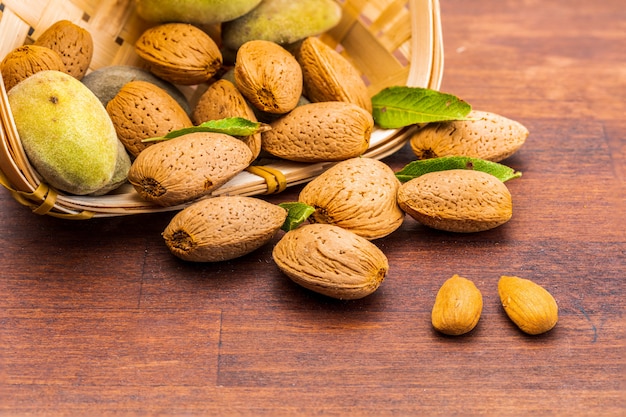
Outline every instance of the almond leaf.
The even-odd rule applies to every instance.
[[[469,104],[453,95],[426,88],[401,86],[393,86],[382,90],[372,98],[373,112],[373,119],[380,128],[399,128],[416,124],[455,120],[465,120],[472,108]]]
[[[161,137],[143,139],[142,142],[154,142],[167,140],[188,134],[198,132],[207,132],[222,133],[234,136],[249,136],[270,129],[269,125],[258,122],[254,122],[244,118],[238,117],[232,117],[221,119],[208,121],[196,126],[189,127],[171,131],[167,134]]]
[[[466,169],[482,171],[495,176],[503,182],[516,178],[522,177],[522,173],[504,165],[498,163],[476,158],[460,156],[444,157],[413,161],[395,174],[398,179],[402,182],[406,182],[412,179],[431,172],[455,169]]]
[[[282,207],[288,211],[287,218],[283,224],[282,229],[286,232],[293,230],[297,228],[305,221],[315,212],[315,208],[304,203],[296,202],[279,203],[278,205]]]

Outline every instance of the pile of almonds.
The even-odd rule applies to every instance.
[[[398,230],[407,213],[425,226],[449,232],[474,233],[501,226],[512,218],[512,196],[504,183],[490,174],[469,169],[455,169],[429,173],[402,184],[391,169],[380,161],[360,156],[367,150],[374,125],[371,100],[365,84],[356,68],[344,57],[314,36],[286,46],[264,40],[247,41],[237,51],[234,64],[226,65],[218,43],[200,28],[187,23],[164,23],[148,29],[136,42],[136,51],[151,74],[172,85],[200,85],[188,112],[169,92],[154,83],[140,80],[127,81],[105,105],[119,138],[133,160],[127,177],[141,198],[164,207],[187,203],[188,207],[176,214],[162,234],[171,253],[185,261],[214,262],[238,258],[267,244],[278,233],[287,216],[287,209],[258,198],[234,196],[210,197],[212,192],[264,155],[299,162],[337,162],[332,167],[307,184],[299,194],[299,202],[315,209],[307,223],[285,233],[272,250],[277,267],[299,285],[327,296],[342,299],[359,299],[375,292],[390,270],[386,256],[373,242]],[[429,124],[418,131],[409,143],[418,159],[448,156],[468,156],[498,162],[512,155],[522,146],[529,132],[519,123],[493,113],[473,111],[468,120]],[[79,79],[85,75],[94,49],[89,33],[68,21],[57,22],[32,45],[20,47],[7,56],[0,65],[7,90],[35,72],[48,69],[66,72]],[[498,290],[506,313],[524,331],[532,335],[548,331],[556,324],[557,308],[552,296],[536,284],[514,277],[501,277]],[[431,324],[444,334],[459,335],[473,330],[483,309],[481,293],[469,280],[456,276],[445,282],[435,299]],[[195,132],[162,142],[143,142],[179,129],[234,116],[267,123],[269,128],[247,137],[235,137],[221,133]]]
[[[190,116],[161,89],[150,83],[137,81],[125,84],[106,106],[121,139],[135,160],[127,177],[142,198],[162,206],[173,206],[189,202],[209,195],[217,188],[253,163],[261,154],[286,160],[312,163],[344,160],[362,155],[368,148],[374,125],[367,88],[357,69],[343,56],[315,37],[308,37],[297,43],[288,46],[265,40],[248,40],[237,50],[235,62],[227,67],[217,42],[200,29],[188,23],[167,23],[152,27],[143,33],[136,43],[136,50],[152,74],[175,85],[203,85],[198,88]],[[144,142],[145,139],[164,135],[173,130],[231,117],[241,117],[257,123],[260,119],[270,125],[263,131],[237,140],[248,147],[248,151],[240,150],[233,143],[230,155],[208,152],[194,155],[195,165],[190,164],[190,146],[198,146],[188,135],[160,143]],[[203,137],[202,143],[213,142],[218,135],[212,133],[195,133],[194,138]]]
[[[19,47],[8,54],[0,64],[0,69],[7,91],[24,79],[37,72],[45,70],[54,70],[66,73],[80,80],[87,72],[93,56],[93,42],[90,32],[67,20],[60,20],[51,26],[43,33],[37,39],[33,44]]]

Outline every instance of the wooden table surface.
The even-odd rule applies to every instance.
[[[390,274],[377,292],[360,301],[333,301],[298,287],[278,271],[271,258],[271,245],[236,261],[211,264],[188,264],[171,256],[160,235],[172,214],[70,222],[33,214],[0,189],[0,415],[155,415],[346,416],[517,415],[626,416],[625,264],[626,88],[626,15],[622,0],[585,1],[581,0],[441,0],[446,65],[441,90],[460,96],[478,109],[492,111],[523,122],[531,133],[523,149],[504,163],[523,172],[523,177],[507,183],[514,197],[514,217],[509,223],[492,231],[466,235],[430,231],[408,218],[397,232],[376,242],[389,258]],[[500,275],[518,275],[535,281],[549,289],[561,307],[557,328],[542,336],[526,336],[504,314],[495,288]],[[455,273],[473,280],[484,296],[484,311],[476,329],[464,337],[444,337],[431,329],[430,312],[438,286]],[[386,161],[396,170],[413,159],[408,146]],[[269,201],[294,201],[299,189],[295,188]]]

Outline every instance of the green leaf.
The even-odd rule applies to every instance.
[[[476,158],[460,156],[452,156],[448,157],[444,157],[413,161],[395,174],[402,183],[431,172],[455,169],[468,169],[486,172],[505,182],[512,179],[521,177],[522,173],[504,165],[498,163]]]
[[[270,129],[269,125],[258,122],[254,122],[244,118],[238,117],[234,117],[215,120],[210,120],[199,125],[171,131],[166,136],[145,139],[141,142],[154,142],[167,140],[188,134],[198,132],[207,132],[222,133],[234,136],[249,136]]]
[[[465,120],[472,108],[469,104],[453,95],[426,88],[401,86],[392,86],[381,91],[372,98],[373,112],[373,119],[380,128],[399,128],[416,124],[456,120]]]
[[[315,208],[304,203],[296,202],[289,202],[285,203],[280,203],[279,206],[285,208],[288,212],[287,217],[282,227],[285,232],[298,228],[301,224],[307,220],[309,216],[315,212]]]

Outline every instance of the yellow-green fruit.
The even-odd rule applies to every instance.
[[[128,181],[128,174],[132,161],[122,142],[118,140],[118,151],[115,170],[113,175],[108,184],[92,193],[89,195],[98,196],[103,195],[115,190]]]
[[[219,23],[235,19],[247,13],[261,2],[261,0],[179,0],[175,1],[167,0],[137,0],[137,12],[143,19],[154,22],[180,22],[200,24],[210,24]]]
[[[223,42],[226,47],[235,50],[245,43],[251,40],[265,40],[284,45],[296,42],[305,38],[323,33],[338,24],[341,18],[342,10],[335,0],[264,0],[260,5],[248,13],[235,20],[225,23],[223,27]]]
[[[45,182],[59,190],[78,195],[88,194],[101,189],[109,184],[115,171],[118,157],[118,139],[113,125],[105,109],[98,98],[78,80],[61,71],[39,71],[9,90],[8,97],[12,112],[20,138],[29,161],[42,177]]]

